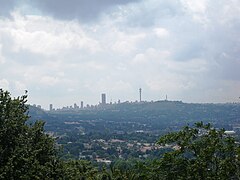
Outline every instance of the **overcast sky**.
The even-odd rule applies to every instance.
[[[167,94],[169,100],[181,100],[185,102],[239,102],[240,90],[240,0],[67,0],[0,0],[0,87],[10,91],[13,96],[22,95],[27,88],[29,97],[29,104],[40,104],[46,109],[51,102],[56,108],[82,101],[86,104],[97,104],[100,100],[101,93],[107,93],[107,101],[136,101],[139,97],[138,89],[142,87],[142,100],[163,100]]]

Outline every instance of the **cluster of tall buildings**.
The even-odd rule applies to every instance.
[[[85,108],[84,105],[83,101],[81,101],[80,106],[80,108],[75,102],[73,106],[65,107],[61,109],[84,109]],[[102,95],[101,93],[101,100],[100,105],[106,105],[107,104],[106,95],[104,92]],[[49,107],[49,111],[52,111],[56,109],[53,108],[53,104],[50,104]],[[88,108],[92,106],[87,105],[86,107]]]
[[[75,102],[73,106],[69,106],[61,108],[64,110],[65,109],[83,109],[85,108],[82,100],[80,106],[80,108]],[[105,105],[107,104],[106,93],[102,93],[101,96],[101,100],[99,104],[100,105]],[[142,102],[142,90],[140,87],[139,92],[139,102]],[[53,108],[53,104],[50,104],[49,106],[49,110],[52,111],[56,109]],[[87,105],[86,104],[86,108],[90,108],[93,106]],[[118,100],[118,103],[120,103],[120,100]],[[110,103],[111,105],[111,102]]]

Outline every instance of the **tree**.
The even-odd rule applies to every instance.
[[[89,161],[77,160],[69,160],[64,162],[64,179],[77,179],[81,180],[90,179],[94,179],[99,175],[98,170],[94,167],[92,165]]]
[[[28,113],[28,106],[26,105],[27,99],[26,101],[27,95],[26,94],[20,97],[14,98],[12,99],[9,92],[0,89],[0,179],[59,179],[61,175],[59,172],[61,164],[56,157],[56,152],[54,140],[44,133],[43,127],[44,123],[41,121],[37,121],[33,124],[29,125],[26,123],[29,118]]]
[[[240,154],[239,145],[235,141],[233,137],[226,135],[224,129],[219,130],[212,128],[210,124],[205,125],[201,122],[202,123],[196,123],[194,127],[187,126],[182,130],[178,132],[171,133],[160,138],[161,139],[157,142],[162,145],[168,144],[174,146],[176,150],[166,153],[161,160],[157,163],[158,168],[158,172],[163,179],[240,179],[240,167],[239,162]]]

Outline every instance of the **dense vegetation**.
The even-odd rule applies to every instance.
[[[107,167],[106,166],[96,167],[88,161],[74,160],[64,160],[59,157],[59,149],[52,137],[44,133],[44,123],[40,121],[28,122],[28,107],[26,104],[26,95],[15,98],[11,98],[10,93],[0,89],[0,179],[110,179],[204,179],[240,179],[240,150],[239,145],[234,138],[225,134],[223,129],[219,130],[211,127],[209,124],[197,123],[192,127],[187,126],[181,130],[163,136],[159,139],[158,144],[173,147],[171,150],[163,154],[163,157],[152,160],[138,160],[130,159],[126,161],[119,161]]]
[[[169,149],[168,147],[160,148],[156,143],[159,137],[164,135],[169,132],[175,132],[181,130],[181,128],[188,125],[191,126],[195,123],[201,121],[205,123],[210,123],[216,128],[222,128],[235,131],[234,137],[239,139],[240,135],[240,103],[210,104],[203,104],[185,103],[178,101],[157,101],[155,102],[126,102],[114,104],[99,105],[83,108],[67,108],[49,111],[42,110],[36,107],[30,106],[30,114],[33,120],[38,119],[42,119],[46,122],[44,127],[47,133],[51,134],[56,138],[56,142],[64,148],[61,154],[61,158],[67,158],[89,160],[95,163],[104,160],[114,163],[120,160],[135,159],[142,160],[159,158]]]
[[[43,129],[44,123],[39,121],[35,122],[36,123],[30,125],[26,125],[26,122],[28,119],[26,101],[26,95],[19,97],[15,99],[11,99],[9,92],[5,92],[2,90],[0,90],[0,179],[40,179],[53,177],[57,177],[59,172],[55,171],[56,160],[56,152],[53,139],[44,134]]]

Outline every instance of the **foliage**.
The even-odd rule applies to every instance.
[[[12,99],[9,92],[0,89],[0,179],[42,179],[47,178],[49,179],[58,177],[58,173],[55,172],[57,164],[55,145],[53,139],[44,134],[43,130],[44,122],[38,121],[31,125],[27,125],[26,122],[29,117],[27,112],[28,108],[26,102],[27,95],[23,95],[23,96]]]
[[[64,179],[82,179],[80,180],[87,179],[94,179],[98,174],[98,170],[94,167],[93,167],[91,163],[87,161],[74,160],[70,160],[68,161],[64,161]]]
[[[187,126],[182,130],[178,132],[168,134],[168,135],[161,137],[158,143],[163,145],[170,144],[175,146],[176,150],[172,152],[166,153],[159,163],[159,168],[163,177],[166,179],[240,179],[239,152],[239,145],[236,144],[234,138],[225,134],[223,129],[219,130],[212,128],[210,124],[205,125],[201,122],[202,123],[196,123],[194,127]]]

